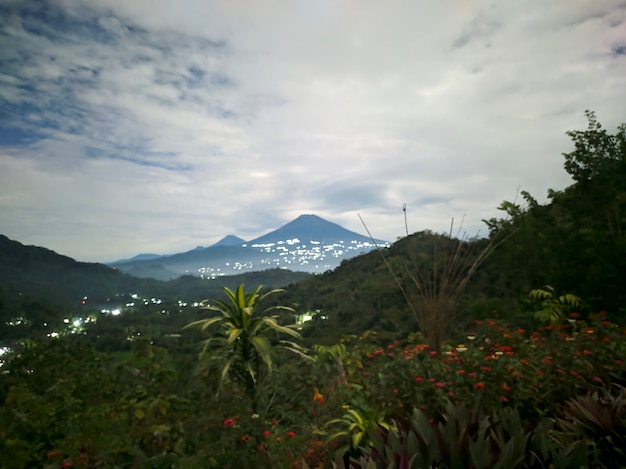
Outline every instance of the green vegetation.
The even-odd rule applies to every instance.
[[[227,279],[221,284],[185,279],[162,285],[169,293],[140,291],[137,285],[126,286],[122,303],[137,303],[117,316],[98,313],[97,322],[88,321],[91,299],[75,313],[62,305],[66,294],[58,292],[59,304],[39,298],[36,284],[20,273],[2,285],[2,339],[10,338],[12,351],[5,354],[0,383],[0,458],[2,468],[116,468],[326,468],[337,467],[406,468],[625,467],[626,401],[626,185],[626,124],[610,136],[588,112],[588,130],[569,132],[575,149],[565,155],[565,168],[575,181],[562,191],[550,191],[548,204],[540,205],[529,193],[521,192],[524,203],[503,202],[503,218],[488,220],[489,239],[459,240],[450,234],[416,233],[399,240],[388,249],[350,259],[333,271],[292,283],[287,277],[246,292],[242,284],[260,285],[259,277]],[[55,339],[44,337],[43,321],[60,327],[69,314],[81,314],[82,321]],[[187,285],[200,289],[188,297],[175,294]]]
[[[224,287],[229,303],[217,301],[217,305],[203,308],[212,311],[219,312],[218,316],[192,322],[185,327],[199,327],[203,331],[215,326],[221,330],[205,341],[200,355],[201,359],[207,359],[211,362],[217,361],[221,368],[220,377],[222,381],[228,376],[232,376],[234,380],[244,388],[245,394],[250,400],[252,410],[255,414],[258,409],[258,390],[265,373],[271,372],[275,359],[275,348],[279,347],[304,356],[303,349],[293,342],[280,340],[275,344],[271,343],[271,335],[286,334],[298,339],[301,335],[294,330],[294,326],[282,326],[277,321],[277,316],[267,316],[272,309],[283,309],[296,313],[292,309],[275,305],[260,312],[256,310],[265,298],[280,290],[272,290],[261,295],[261,285],[251,293],[246,295],[243,284],[238,286],[235,292]]]

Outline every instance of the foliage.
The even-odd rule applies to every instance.
[[[204,331],[215,325],[220,330],[204,342],[201,357],[221,362],[221,381],[229,376],[244,388],[246,396],[250,399],[253,411],[257,412],[258,402],[257,387],[265,371],[271,372],[275,359],[275,348],[281,348],[305,356],[303,348],[293,342],[281,340],[272,345],[272,335],[286,334],[299,339],[301,334],[294,330],[295,325],[283,326],[277,322],[277,316],[268,316],[267,313],[276,309],[293,310],[287,307],[273,306],[261,311],[257,310],[264,299],[281,290],[272,290],[260,295],[262,286],[258,286],[252,293],[246,294],[242,283],[235,291],[224,288],[229,302],[217,301],[215,306],[207,306],[203,309],[218,312],[220,315],[193,322],[184,327],[198,327]]]
[[[565,320],[568,313],[572,312],[571,309],[581,306],[581,299],[570,293],[556,297],[554,288],[548,285],[543,289],[534,289],[529,294],[529,298],[533,301],[539,304],[541,309],[535,312],[535,317],[545,324],[551,324],[559,327]]]

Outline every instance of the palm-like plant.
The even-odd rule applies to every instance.
[[[228,376],[243,386],[246,394],[251,400],[253,411],[257,410],[258,399],[257,392],[258,383],[264,371],[271,372],[275,359],[275,349],[282,348],[306,356],[303,348],[294,342],[282,340],[271,340],[284,333],[298,340],[301,336],[294,329],[295,325],[284,326],[279,324],[276,315],[267,315],[270,311],[279,309],[294,312],[292,308],[281,306],[273,306],[262,310],[258,309],[261,302],[270,295],[284,290],[276,289],[260,294],[262,286],[258,286],[252,293],[246,294],[243,285],[239,285],[235,291],[224,288],[229,301],[216,301],[214,305],[207,306],[202,309],[218,312],[220,315],[188,323],[184,328],[199,327],[204,330],[214,327],[218,329],[211,337],[205,340],[200,356],[204,358],[217,359],[221,362],[221,381]]]

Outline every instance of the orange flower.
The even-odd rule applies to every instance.
[[[318,403],[320,404],[324,404],[325,402],[325,400],[323,396],[319,391],[318,388],[314,388],[314,395],[313,400]]]
[[[486,385],[482,382],[478,382],[474,384],[474,388],[479,389],[483,389],[485,386]]]

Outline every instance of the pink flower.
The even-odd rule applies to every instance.
[[[436,381],[435,386],[440,388],[444,386],[444,383],[440,382],[437,382]]]
[[[500,396],[500,400],[505,403],[507,403],[509,401],[507,397],[505,396]]]
[[[226,426],[234,426],[236,422],[232,419],[225,419],[223,423]]]

